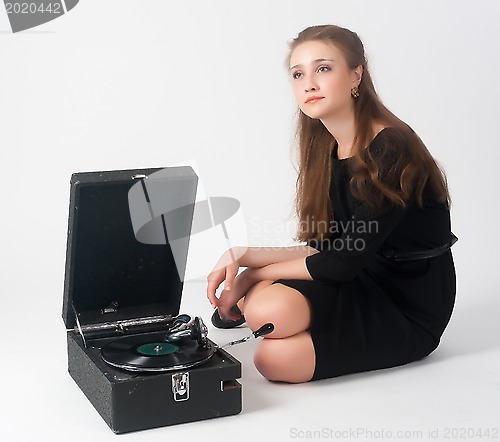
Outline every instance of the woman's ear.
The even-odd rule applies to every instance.
[[[356,82],[355,86],[359,86],[360,81],[361,82],[363,71],[363,66],[361,65],[359,65],[354,69],[353,82]]]

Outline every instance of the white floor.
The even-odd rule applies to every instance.
[[[5,441],[52,441],[62,439],[76,441],[111,441],[118,437],[133,441],[196,440],[288,440],[292,439],[361,440],[472,440],[471,432],[490,432],[490,438],[500,438],[498,413],[500,393],[499,325],[500,299],[478,294],[477,298],[458,296],[454,314],[437,350],[426,359],[405,366],[296,385],[272,383],[264,379],[253,366],[252,357],[257,341],[253,340],[230,348],[230,352],[242,362],[243,411],[237,415],[115,436],[66,372],[65,332],[60,316],[60,302],[53,299],[40,302],[40,308],[26,312],[24,327],[11,315],[4,315],[2,327],[2,399],[0,403],[1,439]],[[181,312],[200,315],[209,326],[209,337],[220,345],[249,333],[248,327],[229,330],[218,330],[210,324],[211,307],[205,297],[206,284],[200,280],[185,283]],[[50,307],[50,313],[44,327],[40,312]],[[31,326],[38,320],[39,328]]]

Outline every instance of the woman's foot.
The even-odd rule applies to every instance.
[[[238,320],[225,319],[221,319],[218,312],[218,309],[215,310],[211,318],[211,322],[215,327],[225,329],[237,327],[245,322],[244,316],[238,306],[234,305],[231,309],[232,312],[240,316]]]

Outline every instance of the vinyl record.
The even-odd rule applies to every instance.
[[[104,361],[113,366],[131,371],[169,371],[187,368],[201,364],[210,358],[216,352],[216,347],[210,343],[205,347],[200,347],[196,341],[189,341],[180,345],[176,345],[165,341],[165,333],[159,332],[120,338],[113,341],[102,347],[101,354]]]

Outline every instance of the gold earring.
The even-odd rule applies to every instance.
[[[351,88],[351,94],[353,98],[358,98],[360,94],[359,89],[357,86],[355,86]]]

